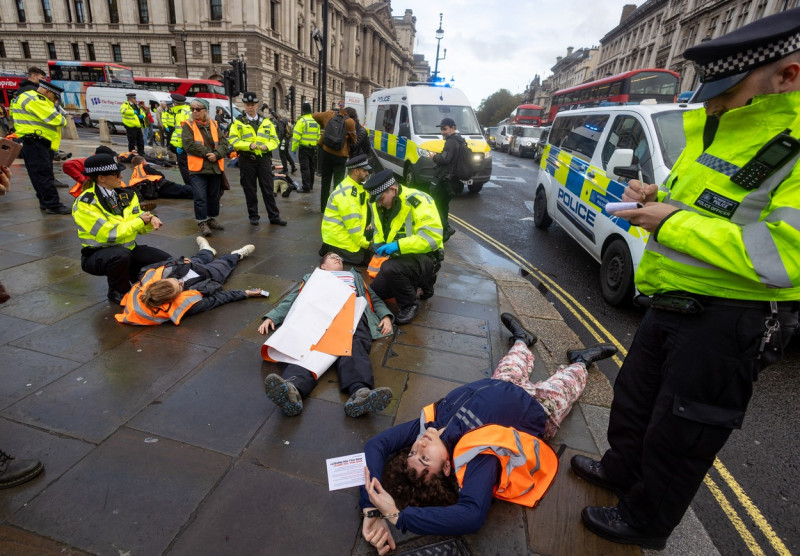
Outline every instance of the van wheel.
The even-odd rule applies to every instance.
[[[409,164],[404,171],[403,179],[406,186],[414,188],[416,187],[415,184],[416,179],[414,174],[413,167]]]
[[[85,128],[89,128],[93,127],[93,122],[91,118],[88,114],[84,114],[81,119],[82,124]]]
[[[548,229],[553,222],[547,211],[547,198],[544,189],[540,188],[537,192],[534,201],[534,223],[537,228],[542,229]]]
[[[470,194],[476,194],[480,193],[482,189],[485,182],[477,183],[473,183],[467,186]]]
[[[115,124],[111,122],[107,122],[107,124],[108,130],[110,135],[114,135],[118,132],[117,131]]]
[[[600,277],[602,296],[607,303],[615,306],[631,299],[634,285],[632,260],[628,247],[624,240],[616,239],[608,246],[602,258]]]

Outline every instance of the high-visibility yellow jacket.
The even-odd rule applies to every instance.
[[[364,235],[369,219],[369,209],[368,196],[362,185],[355,181],[348,174],[341,183],[334,188],[329,197],[322,220],[321,231],[323,243],[354,253],[367,248],[371,245]]]
[[[264,155],[270,156],[271,151],[277,148],[280,141],[277,135],[275,127],[270,118],[263,118],[256,129],[244,113],[241,115],[233,120],[230,127],[228,137],[229,142],[237,151],[244,152],[249,152],[258,156]],[[258,148],[250,149],[252,143],[257,147],[265,144],[268,151],[262,151]]]
[[[703,135],[706,118],[704,109],[688,112],[683,116],[687,145],[659,193],[659,200],[682,209],[668,217],[650,237],[636,274],[636,286],[645,294],[676,290],[725,298],[755,300],[800,300],[800,259],[797,255],[800,242],[800,164],[790,163],[778,170],[758,188],[749,191],[731,181],[730,177],[750,160],[770,139],[790,128],[793,136],[800,137],[800,92],[755,97],[749,105],[726,112],[721,118],[715,137],[707,149],[703,149]]]
[[[161,117],[161,124],[164,129],[170,129],[174,128],[175,124],[175,116],[171,110],[166,110],[162,112]]]
[[[191,111],[188,105],[182,105],[178,106],[174,106],[171,110],[174,117],[174,131],[171,136],[170,141],[171,145],[177,148],[182,148],[182,134],[181,132],[183,124],[191,119]]]
[[[122,313],[115,315],[115,319],[121,323],[136,325],[157,325],[171,320],[175,325],[179,325],[182,318],[191,307],[203,299],[203,295],[198,290],[184,290],[170,302],[164,303],[154,310],[142,302],[139,297],[149,284],[162,279],[165,267],[161,266],[147,270],[141,281],[136,283],[120,302],[124,309]]]
[[[122,116],[123,124],[125,127],[136,128],[140,128],[145,127],[143,120],[140,115],[143,117],[141,110],[138,106],[134,106],[128,100],[121,105],[120,112]]]
[[[291,151],[296,151],[298,146],[315,146],[319,140],[321,133],[320,125],[316,122],[311,114],[304,114],[296,122],[292,136]]]
[[[20,137],[31,135],[37,135],[51,142],[51,150],[57,150],[60,144],[62,128],[67,125],[66,117],[56,109],[54,103],[44,96],[35,91],[28,91],[16,96],[10,106],[16,133]]]
[[[398,242],[400,254],[421,253],[433,252],[443,247],[443,230],[440,218],[433,199],[425,193],[411,188],[398,185],[399,190],[392,209],[383,209],[376,203],[372,203],[372,223],[375,229],[373,240],[375,244],[389,243],[394,241]],[[388,221],[385,226],[383,219],[385,215]]]
[[[143,212],[140,207],[137,195],[132,190],[118,189],[117,194],[123,202],[124,206],[121,215],[117,215],[98,198],[99,194],[96,190],[98,186],[92,184],[75,200],[72,210],[72,214],[78,228],[78,235],[83,246],[99,248],[117,245],[131,249],[135,248],[137,235],[150,232],[154,229],[152,224],[147,224],[139,217]]]

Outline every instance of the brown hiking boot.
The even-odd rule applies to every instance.
[[[224,230],[225,228],[212,217],[213,218],[210,218],[206,221],[211,229],[214,230]]]
[[[212,234],[211,229],[208,223],[208,221],[204,221],[198,223],[199,232],[201,236],[206,237],[211,235]]]

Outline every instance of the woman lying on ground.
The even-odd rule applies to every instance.
[[[395,547],[389,524],[404,532],[439,535],[463,535],[479,530],[486,518],[492,497],[532,507],[545,492],[557,471],[557,457],[539,438],[551,439],[585,387],[588,364],[615,355],[617,349],[609,343],[567,353],[571,364],[561,368],[547,380],[531,384],[529,378],[535,359],[529,348],[537,339],[512,315],[505,313],[500,318],[512,334],[513,346],[500,362],[492,377],[458,387],[441,400],[424,408],[420,419],[390,428],[368,441],[365,448],[367,483],[361,490],[360,504],[364,517],[362,534],[383,555]]]

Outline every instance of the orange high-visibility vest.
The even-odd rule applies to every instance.
[[[376,277],[383,263],[387,261],[391,257],[385,256],[373,255],[368,264],[367,271],[368,276],[372,278]]]
[[[145,181],[158,182],[163,178],[160,176],[147,174],[144,169],[145,162],[136,166],[133,171],[132,175],[130,179],[129,186],[134,186],[140,182]]]
[[[141,281],[136,283],[124,297],[121,303],[124,307],[123,313],[115,315],[115,319],[121,323],[136,325],[157,325],[171,320],[175,325],[179,325],[182,318],[188,309],[201,300],[204,296],[197,290],[186,290],[182,292],[173,300],[153,309],[141,302],[139,295],[149,283],[162,279],[165,266],[154,269],[148,269]]]
[[[205,158],[187,154],[188,169],[193,172],[198,172],[202,170]],[[202,144],[204,141],[198,126],[193,120],[190,120],[185,122],[193,131],[193,140]],[[219,141],[218,127],[216,121],[210,119],[210,128],[212,139],[216,145]],[[220,158],[217,162],[221,171],[224,171],[224,158]]]
[[[478,454],[490,454],[495,456],[501,461],[501,476],[494,488],[493,497],[528,507],[535,507],[547,491],[555,478],[559,464],[557,455],[544,441],[529,434],[510,427],[491,424],[476,428],[463,435],[456,445],[453,454],[453,465],[459,485],[463,487],[463,482],[468,463]],[[431,422],[435,420],[435,404],[431,404],[422,410],[422,421]]]

